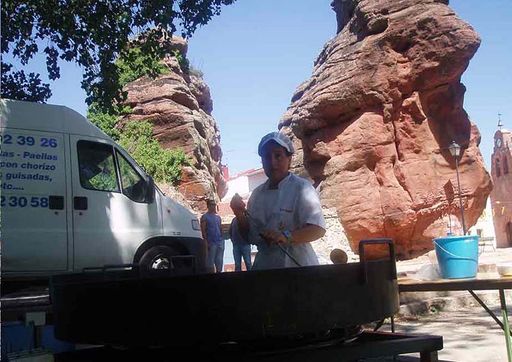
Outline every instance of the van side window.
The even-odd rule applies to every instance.
[[[79,172],[80,182],[81,186],[87,189],[102,191],[119,192],[119,186],[117,180],[117,176],[112,146],[100,143],[88,141],[79,141],[77,145],[78,151]]]
[[[116,151],[118,161],[121,179],[122,187],[122,191],[127,197],[136,202],[145,202],[145,188],[146,182],[133,167],[124,157],[123,155]]]

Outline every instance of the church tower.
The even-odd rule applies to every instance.
[[[493,218],[496,236],[496,243],[497,247],[512,247],[512,132],[504,129],[501,119],[499,119],[498,128],[494,136],[494,149],[491,158],[492,163],[491,170],[491,174],[494,186],[491,196],[492,207],[493,211]]]

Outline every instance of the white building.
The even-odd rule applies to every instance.
[[[257,169],[251,169],[237,174],[229,178],[227,182],[228,191],[222,200],[222,202],[229,202],[236,192],[245,200],[248,199],[250,195],[255,188],[263,183],[268,179],[264,172],[263,168],[259,168]]]
[[[492,245],[492,248],[496,248],[496,238],[494,225],[493,220],[493,212],[491,204],[491,200],[489,197],[486,204],[486,207],[483,211],[476,224],[468,230],[468,234],[473,235],[480,235],[480,245],[488,244],[486,245]]]

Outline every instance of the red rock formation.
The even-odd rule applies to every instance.
[[[494,227],[496,238],[496,247],[512,247],[512,153],[512,132],[508,130],[499,128],[494,135],[494,146],[493,153],[491,157],[491,173],[494,185],[494,188],[491,194]]]
[[[464,87],[459,80],[480,43],[479,37],[469,25],[458,18],[443,0],[334,0],[333,7],[337,13],[339,34],[327,43],[316,62],[312,77],[298,88],[279,126],[293,132],[298,139],[299,156],[303,155],[303,160],[295,160],[295,164],[302,163],[315,182],[320,184],[322,202],[329,207],[335,207],[354,251],[360,239],[385,236],[394,238],[399,256],[407,258],[432,249],[432,238],[446,233],[446,214],[452,214],[452,220],[459,217],[455,164],[446,147],[454,140],[463,147],[463,155],[459,166],[467,227],[474,224],[483,210],[492,185],[478,148],[480,136],[476,126],[472,124],[463,108]]]
[[[132,107],[133,113],[124,118],[123,122],[131,120],[148,120],[154,125],[154,135],[163,147],[171,149],[182,148],[193,162],[192,166],[183,168],[182,177],[178,189],[196,210],[204,211],[206,206],[203,200],[211,197],[220,198],[226,193],[226,183],[220,169],[221,165],[222,151],[220,145],[220,132],[214,119],[211,115],[213,105],[208,87],[201,78],[193,73],[184,73],[175,57],[170,56],[163,60],[170,72],[153,79],[144,77],[128,84],[125,89],[128,93],[126,104]],[[186,42],[180,38],[173,38],[173,43],[185,58],[187,47]]]

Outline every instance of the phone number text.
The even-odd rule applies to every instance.
[[[43,137],[38,137],[21,135],[15,136],[7,134],[0,135],[0,144],[16,144],[24,146],[36,146],[54,148],[58,146],[57,140],[53,138]]]
[[[49,204],[49,199],[46,197],[35,197],[13,196],[0,196],[0,207],[17,207],[21,208],[28,207],[34,207],[47,208]]]

